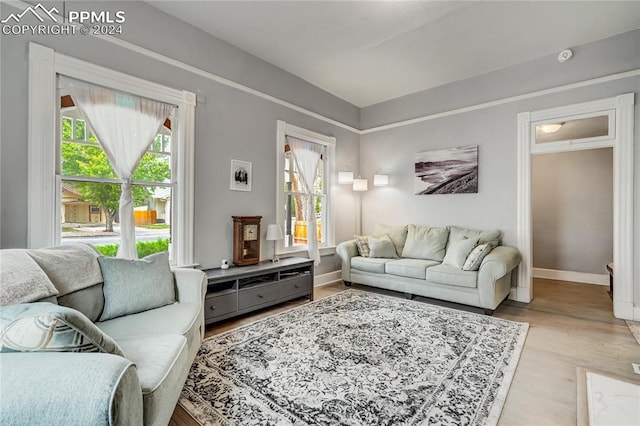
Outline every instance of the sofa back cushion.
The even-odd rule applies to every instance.
[[[97,261],[99,254],[93,247],[87,244],[72,244],[34,250],[28,250],[29,254],[33,259],[47,275],[53,284],[59,292],[58,297],[99,284],[103,281],[100,267]]]
[[[448,227],[437,227],[419,226],[411,224],[408,227],[407,239],[402,252],[402,257],[409,258],[431,260],[441,262],[445,255],[445,251],[447,244],[449,233]]]
[[[450,229],[448,244],[458,241],[473,238],[478,238],[478,244],[490,243],[494,246],[498,246],[502,234],[500,230],[491,230],[485,231],[477,230],[455,226],[451,226]]]
[[[169,265],[167,252],[160,252],[148,256],[140,260],[134,260],[106,257],[100,257],[99,261],[104,279],[104,291],[105,305],[99,321],[104,321],[114,318],[144,311],[167,305],[175,302],[175,292],[174,277]]]
[[[57,302],[60,305],[72,308],[82,313],[92,321],[95,322],[99,319],[104,307],[103,283],[100,283],[93,286],[70,293],[60,297],[58,297]]]
[[[389,236],[395,247],[397,256],[399,257],[402,256],[404,246],[406,242],[408,231],[408,225],[392,226],[387,225],[377,224],[373,232],[373,236],[379,238],[385,235]]]

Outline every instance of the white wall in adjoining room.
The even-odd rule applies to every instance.
[[[587,150],[537,155],[532,156],[532,213],[533,267],[562,271],[570,271],[594,274],[606,274],[605,265],[613,260],[613,148]]]

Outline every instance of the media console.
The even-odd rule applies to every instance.
[[[215,269],[203,270],[207,276],[208,284],[205,299],[205,323],[209,324],[276,304],[301,297],[308,297],[313,301],[313,281],[314,265],[312,260],[304,258],[293,257],[282,259],[278,262],[264,261],[252,266],[234,267],[225,270],[221,269]]]

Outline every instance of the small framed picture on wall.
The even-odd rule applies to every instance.
[[[251,191],[252,185],[252,163],[244,161],[237,160],[231,159],[230,186],[230,190],[241,191]]]

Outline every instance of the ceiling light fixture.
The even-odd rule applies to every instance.
[[[554,133],[558,131],[563,125],[565,123],[550,123],[548,124],[544,124],[539,126],[541,131],[544,133]]]

